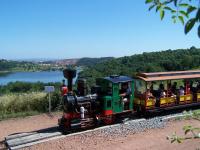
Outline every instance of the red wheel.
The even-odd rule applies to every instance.
[[[107,115],[109,116],[105,116],[103,120],[103,122],[107,125],[113,124],[115,120],[115,116],[111,115]]]

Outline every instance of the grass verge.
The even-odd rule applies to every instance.
[[[0,120],[4,120],[10,118],[22,117],[40,114],[48,111],[48,97],[46,93],[42,92],[33,92],[29,93],[24,93],[8,94],[1,96],[0,97]],[[53,93],[51,97],[52,103],[52,111],[56,111],[60,103],[60,97],[58,93]]]

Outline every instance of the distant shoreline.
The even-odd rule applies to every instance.
[[[5,71],[0,71],[0,74],[15,73],[18,72],[37,72],[50,71],[48,72],[55,71],[61,71],[59,69],[57,70],[19,70]]]
[[[12,71],[0,71],[0,75],[2,75],[12,73]]]

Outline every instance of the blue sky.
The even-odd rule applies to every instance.
[[[200,47],[200,40],[197,36],[196,30],[194,29],[186,36],[183,31],[183,27],[181,23],[173,24],[169,16],[166,16],[163,21],[160,21],[159,14],[157,14],[153,11],[149,12],[144,0],[0,0],[0,58],[13,59],[36,58],[69,58],[92,57],[97,57],[112,56],[117,57],[131,55],[138,53],[162,50],[184,48],[190,48],[191,46]]]

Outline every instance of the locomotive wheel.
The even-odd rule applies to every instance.
[[[111,115],[107,115],[109,116],[105,116],[103,120],[103,122],[107,125],[113,124],[115,121],[115,116]]]
[[[59,129],[63,134],[67,134],[70,133],[69,122],[68,124],[67,120],[62,117],[59,121]]]

